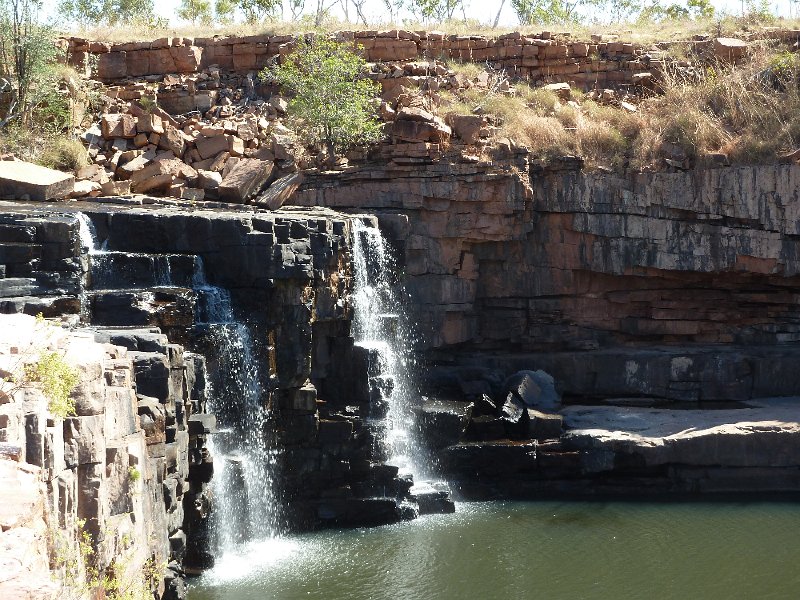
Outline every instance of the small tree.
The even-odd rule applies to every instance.
[[[373,82],[363,76],[365,60],[353,52],[353,47],[328,38],[318,37],[312,41],[300,38],[294,51],[287,56],[283,64],[265,69],[262,73],[262,78],[275,80],[295,94],[289,105],[290,114],[294,117],[297,128],[308,144],[325,144],[330,158],[337,152],[359,144],[367,144],[378,140],[381,135],[381,126],[376,115],[374,100],[380,88]]]
[[[233,21],[236,6],[233,0],[216,0],[214,9],[217,20],[223,23],[229,23]]]
[[[274,14],[282,8],[282,0],[238,0],[238,6],[242,12],[247,23],[254,24],[264,20],[266,17]]]
[[[159,19],[154,16],[155,12],[153,0],[59,0],[58,7],[59,14],[67,20],[85,26],[107,25],[112,26],[119,24],[141,23],[155,25],[159,23]]]
[[[192,22],[194,24],[200,23],[205,24],[210,24],[212,20],[211,5],[210,0],[182,0],[177,12],[178,16],[183,20]]]
[[[541,24],[568,24],[578,22],[581,10],[601,3],[601,0],[511,0],[512,5],[522,25]]]
[[[39,0],[0,0],[0,130],[14,120],[26,122],[38,103],[36,93],[48,91],[46,83],[52,85],[52,67],[56,53],[53,30],[41,23],[38,17],[41,4]]]

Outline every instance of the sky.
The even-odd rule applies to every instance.
[[[501,4],[501,0],[465,0],[467,18],[476,19],[482,23],[492,23]],[[155,0],[156,13],[169,20],[172,25],[180,25],[176,12],[181,0]],[[370,23],[384,22],[388,20],[387,10],[381,0],[367,0],[365,13]],[[710,0],[717,10],[740,15],[742,8],[742,0]],[[510,0],[506,0],[501,13],[500,22],[501,26],[509,27],[518,24]],[[775,13],[784,16],[789,16],[790,0],[767,0]],[[45,12],[51,14],[58,0],[45,0]],[[311,12],[316,5],[318,0],[306,0],[307,12]],[[336,6],[332,12],[342,18],[344,14],[337,1]],[[325,0],[330,3],[336,0]],[[795,4],[795,11],[799,5]],[[288,0],[283,1],[288,5]],[[211,0],[212,6],[215,0]],[[351,20],[355,19],[351,14]]]

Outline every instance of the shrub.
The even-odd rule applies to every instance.
[[[79,379],[78,371],[66,363],[62,354],[50,351],[42,353],[36,363],[25,366],[25,376],[28,381],[41,383],[42,391],[49,401],[48,408],[53,415],[62,419],[75,413],[75,402],[70,396]]]
[[[20,122],[24,125],[28,125],[35,109],[53,101],[52,92],[53,64],[56,55],[55,34],[51,28],[39,22],[38,15],[40,4],[37,0],[0,0],[0,96],[0,131],[11,122]]]
[[[308,144],[325,144],[330,156],[356,145],[366,144],[379,140],[382,130],[376,114],[374,100],[379,91],[379,86],[362,76],[366,62],[352,51],[352,46],[323,37],[318,37],[313,40],[299,39],[296,47],[282,65],[267,68],[261,73],[262,78],[276,81],[293,92],[294,96],[289,105],[289,111],[295,120],[296,128]]]
[[[51,140],[47,143],[37,161],[44,166],[55,169],[75,172],[79,169],[89,164],[87,151],[80,140],[70,137],[58,137]]]

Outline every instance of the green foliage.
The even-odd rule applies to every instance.
[[[427,21],[442,22],[453,19],[457,10],[464,9],[464,4],[463,0],[409,0],[408,7],[412,12],[419,15],[422,19]]]
[[[744,3],[744,19],[752,24],[761,24],[774,22],[776,18],[772,11],[770,4],[767,0],[747,0]]]
[[[132,484],[138,482],[141,478],[141,473],[135,466],[130,466],[128,470],[129,480]]]
[[[602,0],[511,0],[511,4],[515,11],[522,25],[543,24],[574,24],[580,20],[580,11],[595,6],[602,4]]]
[[[282,4],[281,0],[238,0],[238,6],[244,16],[246,22],[252,24],[257,23],[263,20],[267,17],[275,14],[280,11]]]
[[[40,23],[39,14],[42,3],[38,0],[0,0],[0,130],[13,121],[28,125],[36,107],[53,101],[52,94],[53,64],[56,56],[55,33],[49,26]]]
[[[157,26],[160,21],[155,15],[154,4],[153,0],[59,0],[58,9],[59,14],[67,20],[85,27],[103,25],[113,26],[135,23]]]
[[[667,20],[679,20],[709,18],[713,17],[715,13],[715,9],[710,0],[687,0],[687,2],[679,3],[662,4],[659,0],[651,0],[648,4],[644,5],[638,16],[638,21],[643,22],[653,22]]]
[[[59,418],[63,418],[75,414],[75,402],[70,396],[79,379],[78,371],[66,363],[62,354],[50,351],[42,353],[36,363],[25,366],[25,376],[28,381],[41,383],[42,390],[49,402],[48,408],[53,415]]]
[[[216,0],[214,8],[216,17],[217,20],[223,23],[228,23],[233,22],[236,5],[233,0]]]
[[[381,133],[381,126],[375,114],[374,100],[379,91],[379,86],[363,76],[365,60],[353,52],[352,46],[326,38],[319,37],[311,41],[301,38],[293,52],[287,56],[283,64],[266,69],[262,73],[262,78],[275,80],[296,95],[289,104],[290,113],[295,119],[297,128],[308,144],[324,143],[331,154],[359,144],[366,144],[379,140]]]
[[[192,22],[194,24],[200,23],[208,26],[212,21],[211,4],[210,0],[182,0],[180,5],[177,10],[177,15],[183,20]]]
[[[151,600],[166,566],[151,558],[144,561],[139,572],[131,569],[131,556],[125,552],[132,544],[131,535],[125,534],[119,540],[120,552],[105,569],[99,569],[94,537],[86,530],[86,521],[82,519],[76,522],[76,538],[71,540],[66,537],[63,531],[50,531],[51,545],[53,549],[53,564],[56,571],[60,571],[59,578],[63,586],[60,597],[70,600],[82,600],[86,598],[104,598],[108,600]],[[103,537],[107,539],[114,536],[114,532],[106,531]]]

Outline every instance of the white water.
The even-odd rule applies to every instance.
[[[202,262],[198,256],[195,262],[192,286],[197,296],[196,322],[206,339],[209,378],[208,395],[208,410],[216,416],[220,433],[209,436],[207,444],[214,458],[215,473],[211,484],[214,498],[212,516],[215,552],[227,566],[254,544],[264,543],[278,534],[279,520],[273,485],[277,451],[265,439],[269,414],[263,405],[261,375],[250,332],[247,326],[234,318],[229,291],[207,282]],[[114,256],[126,255],[150,257],[156,286],[173,286],[169,257],[165,255],[147,255],[109,251],[99,245],[95,228],[88,216],[78,212],[80,244],[89,255],[90,267],[100,280],[114,281],[113,273],[103,275],[102,269],[114,269]],[[90,317],[87,297],[81,297],[82,310],[86,321]]]
[[[221,557],[222,565],[230,561],[230,557],[241,556],[253,544],[275,537],[279,532],[278,502],[274,490],[277,449],[268,439],[269,414],[265,407],[258,358],[255,353],[251,334],[247,326],[235,319],[228,290],[208,284],[205,277],[202,263],[198,257],[193,287],[198,295],[198,321],[206,330],[209,350],[207,354],[210,383],[208,410],[216,416],[220,433],[209,436],[208,447],[214,457],[215,474],[212,480],[213,502],[212,525],[217,556]]]
[[[420,474],[426,466],[419,451],[412,426],[414,419],[412,408],[414,401],[414,391],[411,381],[409,352],[411,337],[400,317],[404,309],[394,281],[395,265],[386,241],[378,228],[365,225],[360,219],[354,222],[353,263],[354,278],[353,301],[354,306],[353,335],[357,345],[374,351],[378,357],[380,377],[393,381],[391,392],[387,394],[389,408],[386,420],[384,442],[389,454],[388,463],[399,467],[401,474]]]

